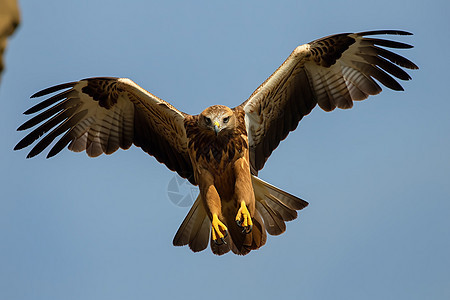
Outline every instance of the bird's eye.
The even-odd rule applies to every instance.
[[[211,119],[207,117],[204,117],[205,123],[208,125],[212,124],[211,123]]]
[[[228,123],[228,122],[230,118],[229,116],[224,118],[223,119],[223,123]]]

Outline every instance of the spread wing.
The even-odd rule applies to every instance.
[[[418,68],[413,62],[382,47],[395,48],[413,48],[410,45],[388,40],[363,37],[380,34],[411,35],[410,33],[402,31],[385,30],[356,33],[339,34],[326,37],[298,47],[294,50],[282,65],[240,106],[246,112],[246,124],[250,148],[250,157],[252,172],[255,176],[263,167],[265,162],[272,152],[287,135],[296,128],[302,117],[310,113],[317,103],[324,111],[332,111],[337,107],[343,109],[351,108],[354,100],[364,100],[370,95],[378,94],[382,90],[375,80],[387,87],[394,90],[404,90],[401,86],[393,77],[403,80],[408,80],[412,78],[400,67],[411,69]]]
[[[69,149],[76,152],[86,151],[89,156],[94,157],[115,152],[118,148],[127,149],[134,144],[183,177],[188,179],[195,184],[192,167],[187,150],[187,140],[184,125],[184,120],[187,115],[179,111],[169,104],[143,89],[129,79],[123,78],[90,78],[75,82],[63,84],[48,88],[36,93],[31,97],[39,97],[56,92],[60,92],[27,110],[25,114],[39,113],[19,127],[18,130],[25,130],[40,125],[35,128],[16,145],[15,150],[24,148],[39,140],[27,156],[29,158],[39,154],[61,135],[49,152],[47,158],[55,155],[68,145]]]

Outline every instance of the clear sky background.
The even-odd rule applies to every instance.
[[[145,1],[72,1],[21,1],[22,23],[10,41],[6,54],[6,67],[0,86],[0,188],[0,299],[85,299],[272,299],[450,299],[450,100],[447,92],[450,40],[449,1]],[[270,237],[264,247],[242,258],[231,254],[220,257],[213,255],[209,249],[195,254],[186,247],[172,247],[172,238],[189,209],[170,202],[167,187],[174,174],[138,148],[90,159],[85,153],[73,153],[66,150],[48,161],[44,155],[26,160],[27,150],[13,151],[13,146],[26,134],[15,129],[27,119],[22,113],[39,100],[28,98],[34,92],[55,84],[96,76],[128,77],[186,113],[196,114],[212,104],[238,105],[248,97],[285,59],[296,46],[330,34],[376,29],[400,29],[414,32],[414,36],[392,38],[415,45],[414,49],[396,51],[420,65],[420,70],[409,72],[414,80],[402,83],[406,92],[384,90],[382,94],[356,104],[352,110],[337,110],[331,113],[315,109],[271,156],[259,177],[310,202],[298,219],[289,223],[283,236]]]

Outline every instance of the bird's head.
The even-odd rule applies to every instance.
[[[205,129],[211,130],[217,135],[228,130],[233,130],[236,125],[236,118],[232,110],[226,106],[220,105],[215,105],[210,107],[209,107],[202,112],[199,116],[199,126]]]

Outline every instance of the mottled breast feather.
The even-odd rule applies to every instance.
[[[185,118],[185,124],[186,134],[189,141],[187,146],[193,151],[196,162],[201,158],[208,162],[218,166],[224,159],[228,162],[231,162],[235,159],[236,155],[242,153],[244,149],[248,149],[248,143],[246,139],[247,134],[246,131],[244,117],[245,119],[245,114],[241,107],[233,110],[236,117],[236,127],[232,130],[227,130],[216,136],[215,133],[209,130],[198,127],[198,115]]]

